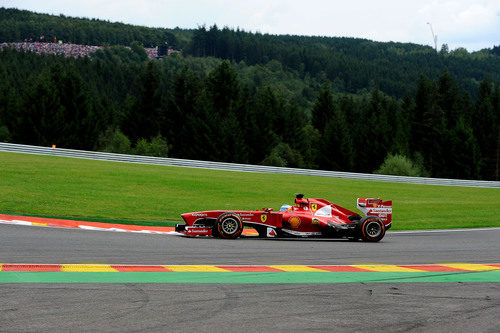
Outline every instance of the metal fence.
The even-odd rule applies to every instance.
[[[6,143],[0,143],[0,151],[29,154],[57,156],[106,161],[145,164],[183,167],[244,172],[252,172],[278,174],[287,174],[317,176],[350,179],[405,183],[418,184],[475,187],[500,188],[500,181],[485,181],[450,179],[396,176],[344,172],[291,168],[218,162],[155,157],[99,152],[47,147],[25,145]]]

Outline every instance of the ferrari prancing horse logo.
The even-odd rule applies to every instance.
[[[314,213],[317,209],[317,204],[311,204],[311,208]]]
[[[267,219],[267,215],[263,214],[261,216],[261,222],[264,223],[265,223]]]

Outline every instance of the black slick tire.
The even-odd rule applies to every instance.
[[[368,216],[361,218],[359,223],[361,230],[361,237],[364,241],[371,242],[378,242],[384,237],[385,233],[385,226],[381,219],[375,216]]]
[[[243,226],[241,218],[235,213],[228,212],[220,215],[217,220],[215,226],[216,232],[220,238],[230,239],[234,239],[239,237],[243,230]]]

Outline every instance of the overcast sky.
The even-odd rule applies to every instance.
[[[264,33],[359,37],[380,41],[389,41],[410,42],[427,45],[433,45],[431,32],[426,22],[431,22],[435,32],[438,36],[438,48],[445,42],[452,49],[464,47],[471,51],[500,45],[500,0],[440,0],[332,0],[328,1],[314,0],[250,0],[246,1],[234,0],[0,0],[0,6],[31,10],[38,12],[80,17],[95,18],[147,26],[173,28],[177,26],[183,28],[194,28],[203,24],[210,26],[215,23],[221,28],[225,26]]]

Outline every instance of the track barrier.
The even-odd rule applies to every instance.
[[[486,181],[454,179],[397,176],[333,171],[268,166],[195,160],[143,156],[90,151],[78,150],[61,148],[37,146],[7,143],[0,143],[0,151],[39,155],[45,155],[115,162],[117,162],[171,166],[194,168],[229,171],[266,173],[275,174],[285,174],[317,176],[361,180],[392,182],[414,184],[437,185],[492,188],[500,188],[500,181]]]

